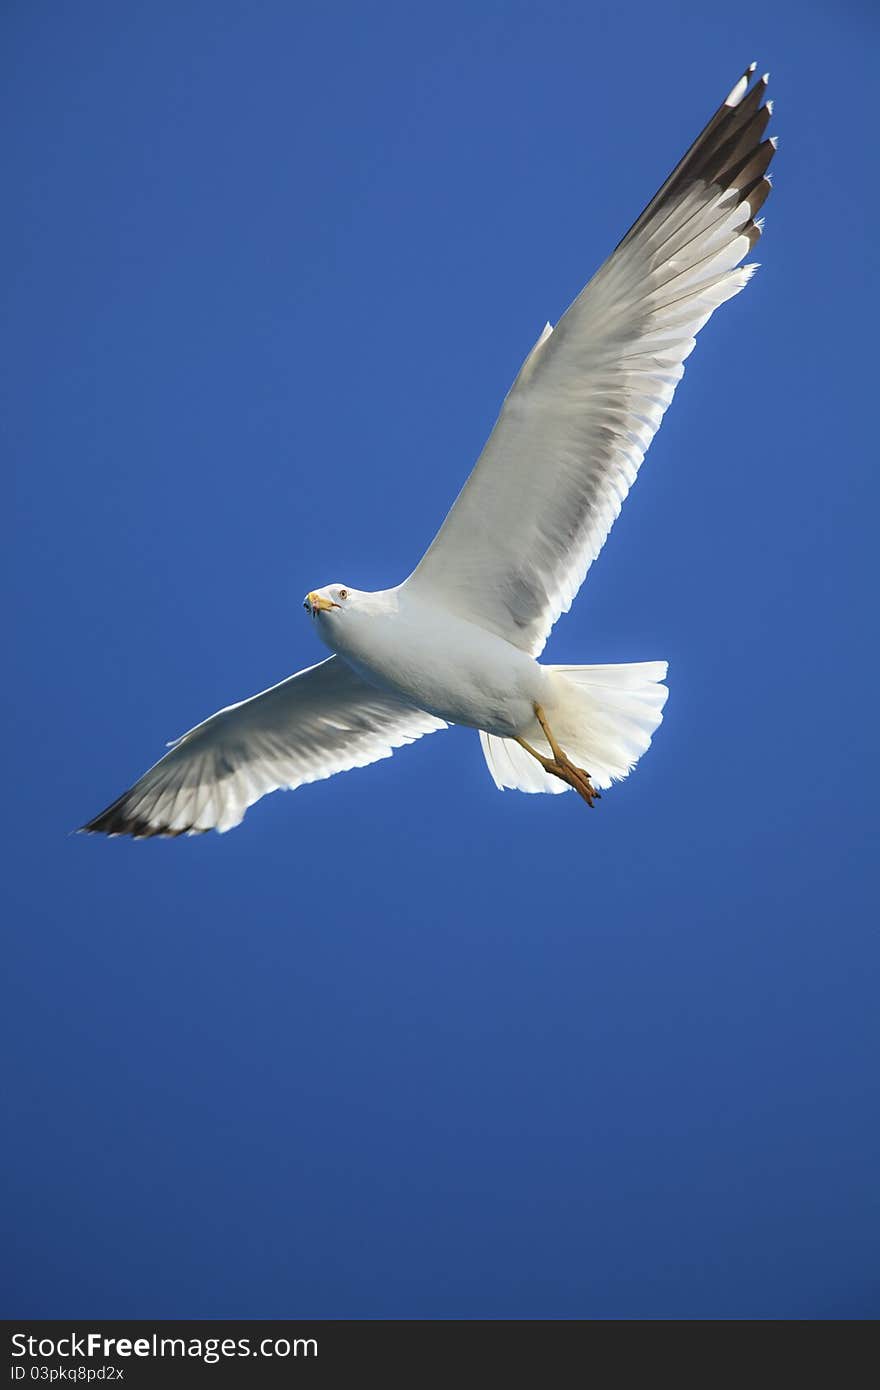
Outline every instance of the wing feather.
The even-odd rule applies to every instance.
[[[756,267],[740,265],[761,234],[755,216],[771,189],[767,171],[776,141],[762,139],[772,108],[763,104],[767,76],[754,81],[752,64],[612,254],[553,329],[547,326],[521,369],[483,453],[435,539],[407,583],[412,589],[538,656],[555,621],[568,608],[608,534],[674,394],[697,335],[715,309],[743,288]]]
[[[174,742],[169,752],[117,800],[82,828],[85,832],[130,835],[137,838],[201,833],[213,828],[223,832],[240,823],[248,807],[272,790],[291,788],[390,756],[394,749],[447,726],[443,721],[367,684],[340,658],[334,656],[245,701],[223,709]]]

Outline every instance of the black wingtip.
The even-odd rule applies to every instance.
[[[776,137],[766,140],[762,138],[772,114],[772,103],[762,104],[767,90],[769,74],[763,74],[754,81],[757,64],[750,64],[673,171],[626,235],[624,242],[636,235],[668,200],[678,196],[695,180],[713,185],[722,191],[735,191],[740,203],[748,201],[750,219],[743,231],[752,245],[761,233],[754,221],[755,215],[767,197],[771,186],[767,171],[776,149]]]
[[[89,834],[103,834],[111,838],[125,836],[135,839],[162,838],[176,838],[185,834],[195,835],[205,833],[204,829],[190,826],[175,829],[163,823],[154,824],[140,816],[128,812],[129,793],[125,793],[91,820],[78,828],[76,833]]]

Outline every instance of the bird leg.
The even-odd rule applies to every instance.
[[[592,809],[595,800],[601,799],[600,794],[594,789],[590,780],[590,774],[573,763],[557,743],[541,706],[535,703],[534,710],[552,753],[551,757],[546,757],[534,748],[523,738],[516,736],[515,741],[541,764],[545,771],[563,780],[579,794]]]

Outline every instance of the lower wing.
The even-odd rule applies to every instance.
[[[394,749],[447,726],[444,722],[367,684],[343,661],[333,656],[240,703],[221,710],[178,739],[168,753],[119,798],[81,829],[86,832],[143,837],[202,833],[210,829],[225,831],[240,823],[248,807],[273,790],[295,787],[390,756]]]

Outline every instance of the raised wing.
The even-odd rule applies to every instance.
[[[248,807],[272,790],[295,787],[390,756],[394,749],[447,726],[444,722],[370,686],[338,657],[306,669],[250,699],[220,711],[177,740],[170,751],[127,792],[84,827],[83,831],[144,837],[201,833],[213,828],[223,832],[240,823]]]
[[[549,324],[522,367],[481,456],[433,543],[406,584],[421,594],[538,656],[555,621],[568,608],[604,542],[683,373],[683,363],[695,346],[695,336],[718,306],[744,288],[755,266],[738,267],[761,233],[755,217],[771,189],[766,173],[776,142],[762,139],[773,106],[763,105],[767,76],[751,84],[753,63],[614,252],[563,316],[554,332]]]

